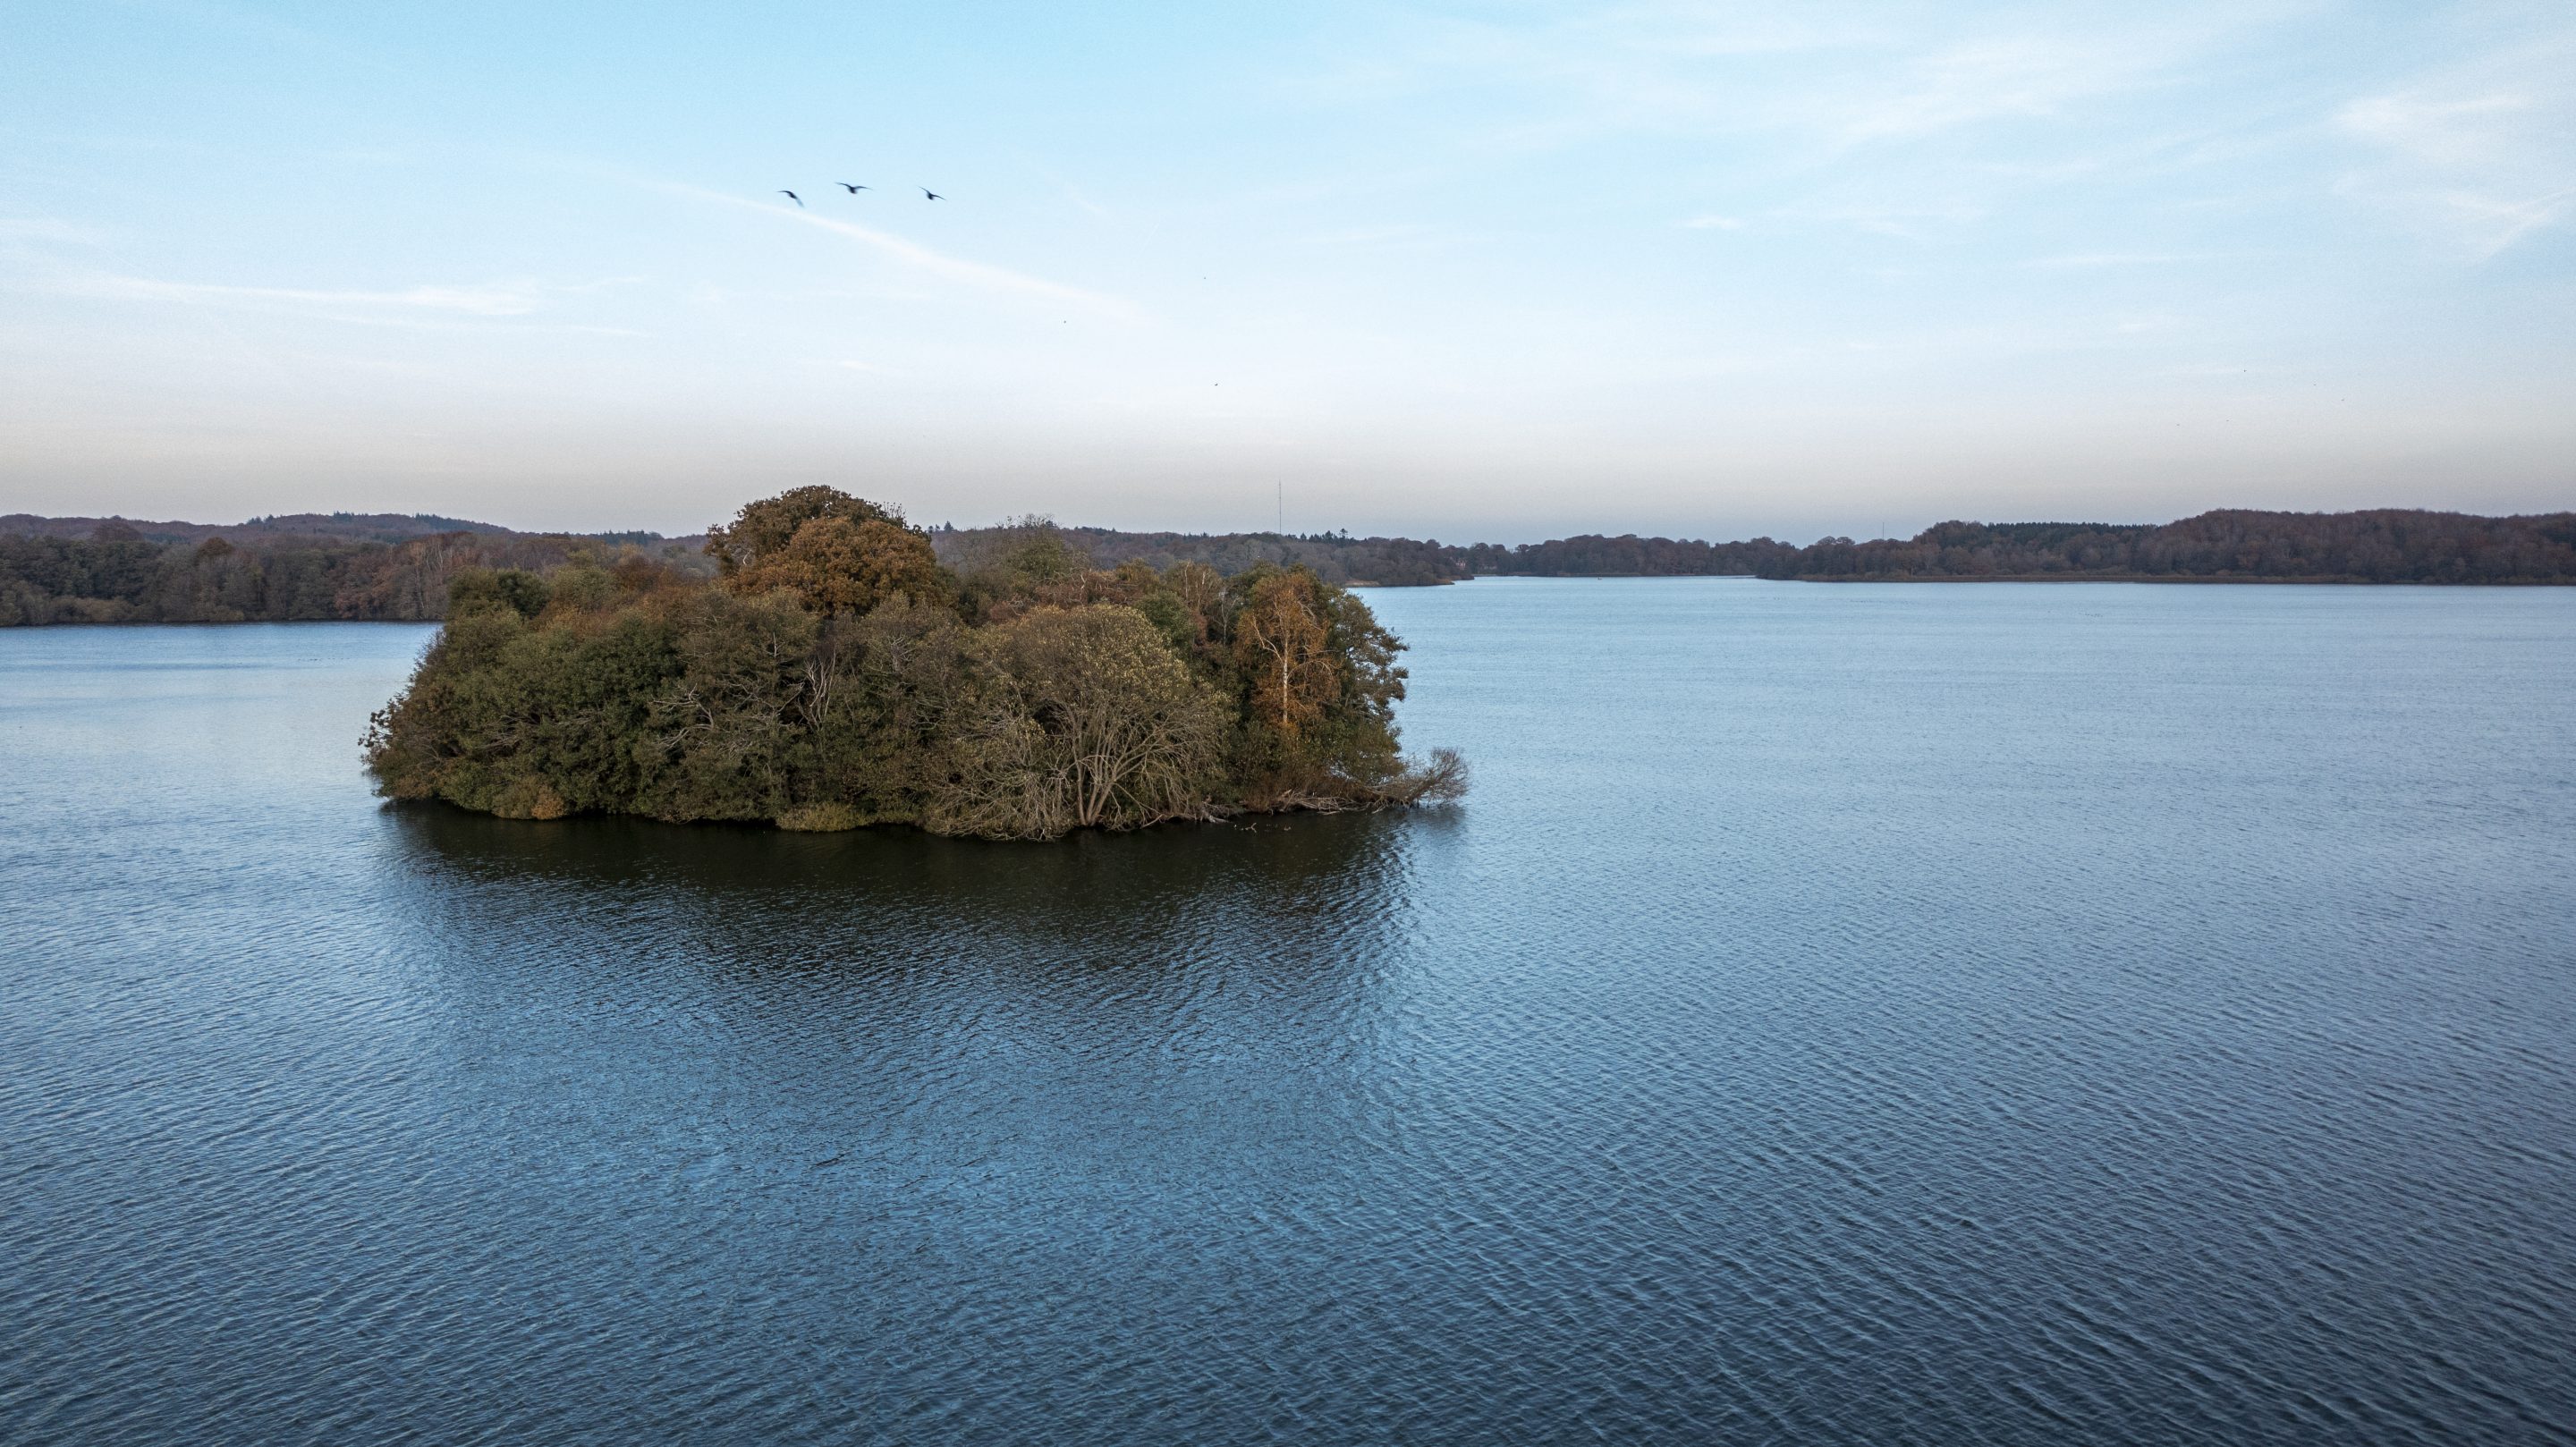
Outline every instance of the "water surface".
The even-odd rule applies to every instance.
[[[1494,581],[1369,595],[1413,647],[1409,739],[1465,748],[1479,786],[1455,811],[1174,829],[1040,846],[581,820],[520,824],[371,800],[354,742],[430,635],[395,624],[0,632],[0,1438],[13,1442],[761,1441],[1151,1443],[2571,1441],[2576,1384],[2576,591]]]

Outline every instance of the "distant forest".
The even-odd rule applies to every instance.
[[[1462,581],[1472,575],[1460,560],[1466,550],[1432,541],[1328,533],[1308,536],[1281,533],[1193,534],[1170,532],[1128,532],[1088,527],[1062,527],[1055,530],[1097,568],[1140,560],[1162,570],[1185,562],[1204,563],[1228,577],[1265,563],[1283,567],[1304,566],[1334,585],[1418,586]],[[1028,526],[1053,526],[1041,521],[981,529],[941,529],[930,534],[943,562],[953,566],[1020,534]]]
[[[1160,567],[1199,561],[1231,575],[1262,563],[1306,567],[1343,586],[1440,584],[1482,576],[1738,576],[1811,581],[1973,581],[2040,580],[2278,581],[2449,584],[2576,584],[2576,512],[2494,518],[2442,512],[2392,509],[2330,514],[2219,510],[2164,525],[1943,522],[1907,540],[1828,537],[1804,548],[1765,537],[1733,542],[1590,535],[1508,546],[1346,535],[1133,533],[1091,528],[1060,529],[1066,540],[1103,568],[1138,558]],[[934,531],[942,562],[956,563],[1017,532],[1009,528]]]
[[[2576,584],[2576,512],[2496,518],[2416,510],[2376,510],[2325,515],[2221,509],[2165,525],[1946,522],[1904,541],[1826,538],[1755,569],[1758,576],[1777,579],[1926,581],[2120,579],[2175,581],[2291,581],[2442,584]]]
[[[1827,537],[1804,548],[1766,538],[1732,542],[1589,535],[1511,546],[1330,534],[1125,532],[1028,520],[994,528],[930,530],[938,561],[961,572],[1048,531],[1098,569],[1139,560],[1158,570],[1200,562],[1229,577],[1263,566],[1306,569],[1334,586],[1428,586],[1483,576],[1739,576],[1812,581],[2131,580],[2189,582],[2283,581],[2448,584],[2576,584],[2576,512],[2494,518],[2413,509],[2324,514],[2221,510],[2163,525],[1943,522],[1907,540]],[[543,574],[577,562],[611,568],[630,558],[709,577],[703,535],[676,539],[650,533],[534,534],[445,517],[338,513],[262,518],[238,525],[0,516],[0,626],[76,622],[219,622],[339,619],[423,621],[444,617],[449,580],[467,568],[513,568]]]
[[[567,536],[524,534],[486,524],[429,516],[319,514],[260,519],[229,526],[81,518],[0,517],[0,626],[58,623],[173,623],[334,620],[427,621],[444,617],[451,578],[470,568],[517,568],[545,574],[585,559],[606,566],[632,556],[712,577],[714,563],[700,555],[700,539],[668,540],[647,532]]]

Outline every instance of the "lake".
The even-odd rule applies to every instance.
[[[1296,817],[1029,845],[586,820],[519,824],[373,800],[357,767],[357,737],[432,635],[397,624],[0,631],[0,1438],[13,1443],[850,1441],[1088,1444],[2570,1442],[2576,1420],[2576,591],[2077,585],[1837,586],[1683,580],[1505,580],[1367,595],[1412,646],[1407,742],[1463,748],[1477,772],[1465,806],[1411,815]]]

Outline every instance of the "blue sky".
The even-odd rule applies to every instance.
[[[2576,5],[2322,3],[1308,6],[259,4],[141,0],[14,6],[0,60],[0,509],[231,519],[304,508],[445,512],[524,526],[694,530],[753,496],[824,480],[960,524],[1038,510],[1072,522],[1213,529],[1267,526],[1283,491],[1289,527],[1514,540],[1596,529],[1715,536],[1908,533],[1942,517],[2158,520],[2220,505],[2532,510],[2576,507]]]

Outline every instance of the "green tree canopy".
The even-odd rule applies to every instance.
[[[901,511],[862,499],[826,485],[810,485],[746,505],[731,524],[710,527],[704,552],[716,559],[721,575],[726,577],[787,546],[806,523],[823,518],[841,518],[857,524],[874,521],[903,526]]]
[[[722,576],[696,582],[646,560],[572,561],[547,579],[515,570],[462,569],[450,584],[451,621],[402,694],[374,718],[367,757],[381,792],[528,819],[613,811],[671,820],[769,821],[804,830],[901,821],[945,833],[1024,838],[1270,809],[1375,807],[1453,796],[1465,776],[1452,757],[1416,768],[1399,757],[1392,708],[1404,692],[1397,643],[1358,597],[1302,568],[1267,566],[1228,581],[1203,564],[1086,569],[1043,524],[1032,524],[962,589],[935,563],[928,538],[882,506],[810,487],[750,506],[710,543]]]
[[[835,514],[807,519],[785,543],[767,550],[725,576],[726,585],[745,596],[782,588],[792,590],[817,614],[864,613],[899,593],[922,599],[944,599],[956,591],[937,562],[928,538],[915,530],[875,517],[855,521],[847,515]]]

